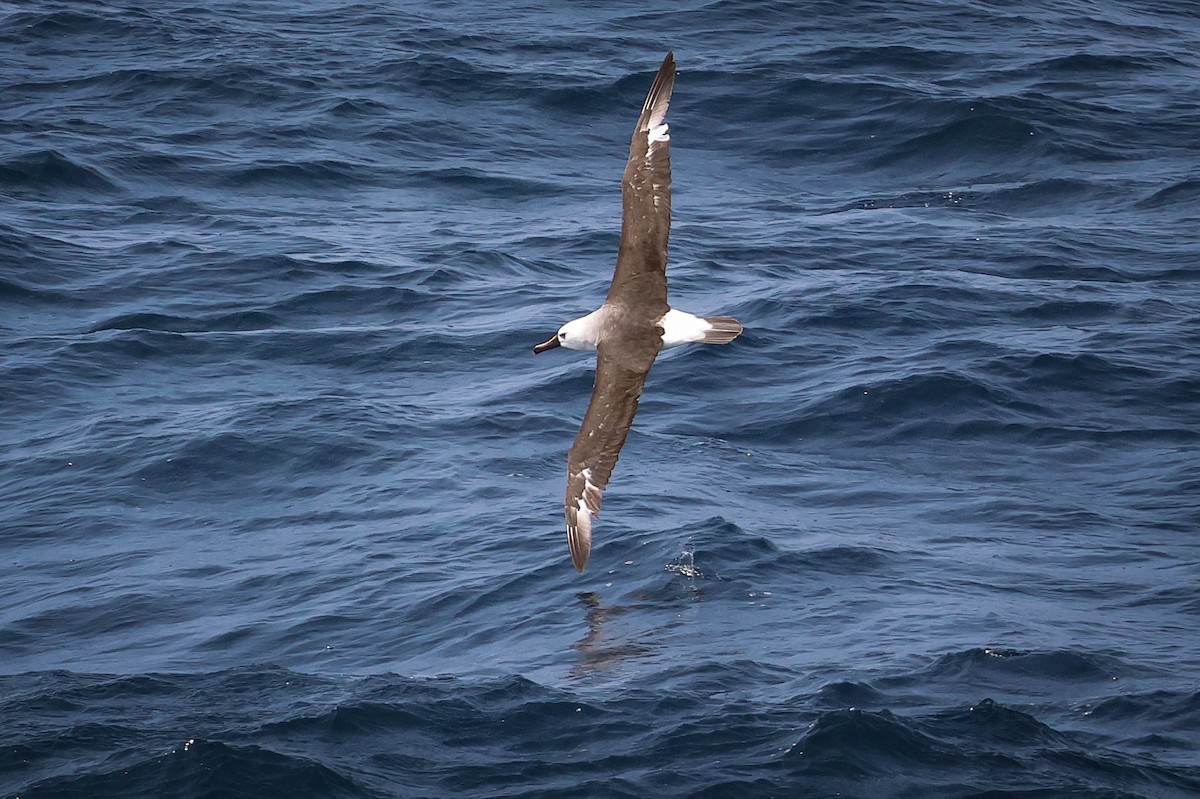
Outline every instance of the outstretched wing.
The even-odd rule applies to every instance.
[[[655,335],[600,343],[598,348],[596,375],[591,400],[582,424],[568,455],[568,473],[565,501],[567,536],[573,564],[579,572],[583,571],[590,555],[592,524],[599,514],[602,492],[606,487],[632,423],[647,375],[659,349],[661,339]]]
[[[639,302],[659,304],[657,316],[668,311],[666,270],[671,208],[669,134],[665,119],[677,69],[671,52],[665,58],[651,86],[632,136],[628,160],[622,179],[622,230],[617,263],[607,300],[611,304],[622,304],[623,298],[637,297]]]

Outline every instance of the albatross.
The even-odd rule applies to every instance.
[[[568,453],[565,511],[568,544],[574,568],[582,574],[590,556],[593,522],[598,518],[602,497],[631,426],[649,370],[661,349],[692,343],[727,344],[741,333],[744,327],[730,316],[697,316],[668,306],[666,271],[671,208],[670,137],[665,119],[676,75],[673,53],[668,52],[654,79],[634,129],[622,182],[622,228],[614,276],[604,303],[592,313],[564,324],[552,338],[532,348],[535,355],[557,347],[597,352],[594,388],[583,422]]]

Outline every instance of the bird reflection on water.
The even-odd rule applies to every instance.
[[[571,647],[580,653],[580,661],[570,672],[571,677],[582,677],[593,671],[614,668],[626,660],[647,657],[658,648],[653,644],[637,643],[621,640],[618,634],[605,629],[608,622],[625,614],[626,608],[619,606],[605,607],[598,592],[579,592],[577,597],[585,608],[586,634]]]
[[[664,625],[639,633],[613,630],[613,621],[624,615],[629,609],[668,608],[677,610],[680,601],[691,602],[702,599],[702,592],[695,579],[705,577],[694,565],[692,546],[690,542],[677,560],[664,566],[664,571],[687,578],[682,593],[679,579],[673,579],[656,591],[636,591],[629,595],[638,600],[627,607],[619,605],[605,606],[598,592],[582,592],[575,594],[585,609],[586,634],[571,647],[580,654],[580,660],[570,671],[571,677],[582,677],[594,672],[616,668],[626,661],[649,658],[661,649],[664,641],[675,625]],[[641,641],[627,640],[630,635],[636,635]]]

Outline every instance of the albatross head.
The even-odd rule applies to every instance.
[[[597,321],[596,312],[564,324],[555,335],[545,342],[537,345],[532,349],[535,354],[543,352],[560,346],[577,350],[595,350],[597,345]]]

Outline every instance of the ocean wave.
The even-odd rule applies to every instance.
[[[258,746],[238,746],[187,738],[168,753],[142,758],[123,758],[121,765],[101,764],[73,775],[47,778],[28,787],[26,796],[101,796],[105,795],[156,796],[164,791],[181,795],[219,795],[229,792],[251,792],[257,795],[286,795],[300,797],[370,797],[374,795],[353,781],[308,758],[284,754]]]
[[[1189,178],[1171,184],[1138,201],[1137,207],[1145,209],[1167,209],[1176,210],[1179,206],[1188,207],[1195,207],[1200,199],[1200,178]]]
[[[68,193],[79,192],[87,194],[112,194],[122,190],[115,182],[104,175],[102,171],[73,159],[55,150],[40,150],[25,153],[0,161],[0,190],[54,197]]]
[[[962,767],[963,757],[956,749],[942,744],[886,710],[873,712],[850,709],[824,713],[786,755],[787,763],[800,774],[838,778],[848,782],[868,777],[896,779],[898,775],[915,766],[937,766],[939,770],[956,765]]]
[[[1048,411],[1011,390],[979,377],[947,371],[935,371],[830,390],[808,401],[801,409],[776,413],[744,421],[729,432],[744,440],[793,440],[805,438],[830,437],[867,439],[876,436],[893,441],[909,438],[952,437],[957,427],[979,421],[1018,422],[1047,417]]]
[[[14,38],[18,36],[59,41],[65,36],[89,38],[104,36],[119,38],[134,38],[148,29],[154,28],[155,15],[133,10],[124,13],[100,13],[77,9],[66,10],[22,11],[8,15],[0,19],[0,35]]]
[[[1106,656],[1069,651],[1030,652],[1006,649],[974,648],[944,655],[928,667],[926,674],[936,679],[963,678],[981,682],[997,679],[1003,681],[1012,679],[1063,680],[1077,684],[1083,682],[1105,682],[1113,680],[1115,676],[1125,670],[1118,661]]]
[[[133,8],[54,1],[0,4],[0,556],[0,795],[689,796],[1197,796],[1195,532],[1200,403],[1196,317],[1196,23],[1180,6],[1147,0],[1131,16],[1096,4],[849,4],[717,0],[686,8],[450,6],[154,4]],[[563,464],[594,387],[594,354],[528,351],[563,322],[593,309],[608,288],[620,230],[620,178],[637,112],[655,67],[672,46],[680,69],[670,112],[673,182],[670,302],[693,312],[735,314],[747,329],[730,347],[683,347],[659,355],[609,489],[587,572],[571,570],[563,539]]]
[[[991,169],[993,174],[1010,174],[1012,170],[1044,158],[1047,151],[1044,139],[1038,137],[1038,125],[1015,113],[982,104],[960,108],[954,118],[937,126],[934,130],[909,137],[874,157],[872,164],[879,169],[912,169],[922,167],[938,170],[937,174],[949,175],[954,164],[962,164],[976,174],[982,169]]]
[[[30,795],[69,793],[115,794],[117,773],[133,775],[120,786],[126,796],[177,783],[190,796],[198,786],[247,786],[274,795],[313,786],[313,795],[375,795],[399,775],[419,790],[495,790],[550,778],[587,775],[599,784],[627,771],[632,745],[678,776],[666,795],[693,795],[705,786],[741,784],[751,772],[757,787],[785,792],[802,778],[810,790],[857,793],[864,781],[887,776],[892,796],[937,774],[935,783],[958,793],[983,790],[999,781],[1016,790],[1037,787],[1100,789],[1115,778],[1133,789],[1182,796],[1197,784],[1189,769],[1127,759],[1101,747],[1088,735],[1055,727],[1033,714],[989,699],[933,711],[901,712],[847,708],[861,699],[886,705],[887,691],[840,683],[778,702],[749,701],[736,686],[792,686],[800,675],[766,668],[748,660],[669,671],[607,698],[592,698],[513,676],[474,681],[396,677],[330,678],[257,667],[205,674],[139,675],[116,679],[59,672],[5,678],[5,709],[40,721],[5,744]],[[71,775],[57,774],[54,753],[88,764]],[[71,726],[62,716],[87,711],[96,719],[88,729]],[[1146,695],[1139,703],[1177,703],[1186,697]],[[266,710],[238,705],[246,695],[258,695]],[[1092,712],[1124,714],[1116,700]],[[459,765],[447,768],[443,757],[456,750]]]

